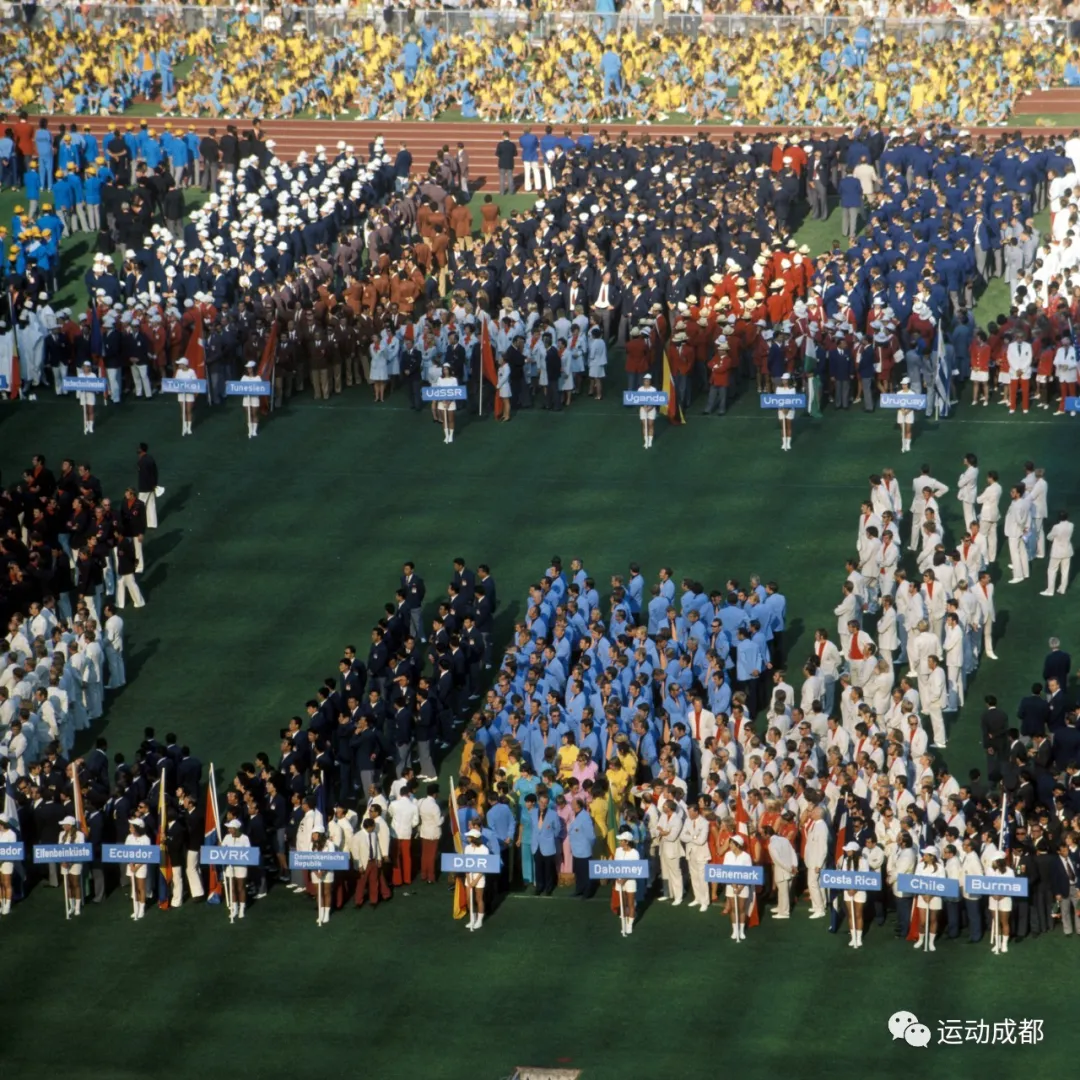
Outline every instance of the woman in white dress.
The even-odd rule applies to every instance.
[[[590,395],[597,400],[601,400],[603,395],[603,380],[605,376],[607,357],[607,347],[603,337],[602,327],[593,327],[591,331],[588,346],[588,373],[590,380]]]
[[[84,434],[92,434],[94,430],[94,408],[96,400],[96,393],[79,391],[76,396],[79,403],[82,407],[84,419]],[[78,373],[79,377],[88,378],[94,378],[95,374],[90,361],[84,361]]]
[[[0,916],[10,914],[13,895],[13,877],[15,869],[15,864],[13,860],[0,861]],[[0,818],[0,845],[14,844],[19,842],[18,835],[6,820]]]
[[[226,865],[223,874],[226,891],[226,899],[230,906],[229,913],[231,923],[235,918],[244,919],[246,909],[246,881],[248,874],[248,867],[241,865]],[[226,835],[222,837],[221,846],[233,848],[250,848],[250,839],[241,832],[242,826],[240,820],[232,819],[226,823]]]
[[[386,349],[386,333],[385,329],[379,339],[372,344],[371,351],[370,377],[372,382],[375,402],[381,402],[385,401],[385,391],[388,378],[388,357]]]
[[[500,363],[497,374],[497,392],[501,402],[502,412],[501,421],[509,422],[511,415],[511,403],[512,393],[510,381],[510,365],[504,358]]]
[[[83,863],[61,863],[59,869],[64,881],[65,891],[65,899],[68,915],[81,916],[83,899],[82,888]],[[79,829],[76,819],[69,815],[61,820],[60,844],[69,845],[82,844],[86,842],[85,834]]]
[[[845,889],[843,895],[849,921],[849,947],[861,948],[864,923],[864,909],[867,893],[863,890],[853,890]],[[842,858],[838,869],[851,872],[869,872],[869,865],[861,851],[860,845],[852,840],[844,845]]]
[[[641,422],[645,449],[651,448],[654,436],[654,428],[657,411],[656,406],[639,406],[639,415]],[[649,393],[654,392],[651,374],[646,372],[643,376],[642,385],[637,388],[639,393]]]
[[[193,408],[195,397],[194,393],[181,393],[176,396],[180,405],[182,424],[182,437],[192,434]],[[197,376],[191,369],[186,357],[182,356],[177,359],[177,369],[174,377],[179,380],[197,380]]]
[[[725,894],[729,901],[732,920],[732,940],[741,941],[745,940],[745,930],[750,892],[750,887],[746,885],[728,884],[725,890]],[[740,834],[736,833],[731,836],[728,849],[723,858],[723,864],[731,866],[748,867],[752,865],[751,855],[743,850],[744,840]]]
[[[465,885],[467,892],[467,905],[470,911],[469,931],[477,930],[482,927],[484,916],[484,902],[485,874],[478,872],[466,872],[465,877]],[[489,855],[488,847],[482,843],[482,833],[473,827],[466,834],[468,842],[464,849],[464,855]]]
[[[573,354],[565,338],[559,338],[557,342],[557,348],[560,358],[560,371],[558,388],[564,395],[563,405],[565,409],[571,405],[574,389]]]
[[[941,896],[916,893],[915,898],[915,905],[920,912],[923,920],[923,930],[913,947],[921,949],[925,940],[928,951],[936,951],[935,942],[941,917],[942,903]],[[921,850],[920,862],[915,871],[915,876],[920,877],[945,878],[946,874],[935,848],[926,847]]]
[[[242,400],[247,419],[248,433],[248,438],[258,437],[258,422],[260,403],[260,397],[252,395],[245,395]],[[255,361],[248,361],[245,366],[245,371],[240,380],[242,382],[260,382],[255,370],[256,366]]]
[[[328,923],[332,904],[332,888],[335,874],[332,870],[312,870],[310,874],[311,880],[315,886],[318,910],[317,924],[322,925]],[[311,850],[317,852],[331,852],[337,850],[334,844],[328,837],[324,828],[318,826],[312,830]]]
[[[795,415],[795,409],[779,409],[777,414],[780,422],[782,434],[782,450],[790,450],[792,438],[792,425]],[[781,377],[780,383],[776,388],[776,394],[794,395],[796,391],[791,381],[791,374],[785,372]]]
[[[901,452],[907,452],[911,450],[912,433],[915,416],[915,409],[898,408],[896,423],[902,428],[902,439]],[[899,394],[913,394],[909,378],[905,376],[901,380]]]
[[[1008,953],[1008,946],[1012,900],[1010,896],[989,896],[988,905],[991,921],[991,937],[993,942],[992,953]],[[1015,873],[1004,856],[993,861],[991,865],[994,874],[1007,877],[1015,877]]]
[[[632,934],[635,915],[636,893],[636,881],[632,879],[616,879],[613,885],[621,900],[621,905],[622,937]],[[635,847],[633,834],[629,832],[620,832],[617,838],[619,844],[614,854],[614,860],[634,860],[640,857]]]
[[[133,909],[132,920],[140,920],[145,916],[146,898],[146,884],[148,863],[128,863],[127,873],[131,882]],[[129,819],[129,834],[124,841],[125,846],[151,847],[150,839],[145,833],[145,822],[140,816]]]
[[[441,400],[436,402],[440,420],[444,427],[444,443],[453,443],[456,403],[452,400]],[[442,373],[435,383],[435,387],[456,387],[460,384],[453,374],[449,364],[443,364]]]
[[[575,323],[572,327],[567,347],[569,358],[573,395],[580,392],[582,378],[587,368],[587,340],[579,327]]]

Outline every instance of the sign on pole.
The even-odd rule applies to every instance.
[[[645,859],[633,859],[613,860],[589,860],[589,880],[649,880],[649,861]]]
[[[78,377],[63,377],[61,384],[62,390],[66,393],[70,392],[105,393],[107,389],[107,379],[99,377],[92,377],[80,376]]]
[[[443,873],[470,873],[497,874],[500,870],[500,858],[498,853],[476,854],[450,852],[441,854],[440,868]]]
[[[925,411],[927,404],[927,395],[922,394],[882,393],[879,400],[879,407],[883,409],[910,409]]]
[[[436,401],[462,401],[467,400],[467,387],[460,386],[426,386],[422,388],[422,401],[429,402]]]
[[[706,872],[705,876],[707,882],[729,885],[752,886],[763,886],[765,881],[764,867],[753,865],[748,866],[742,865],[708,863],[705,868]]]
[[[896,889],[907,895],[940,897],[946,899],[955,899],[959,897],[960,891],[959,882],[954,879],[914,874],[898,874]]]
[[[882,876],[880,871],[861,871],[837,869],[821,870],[819,881],[820,887],[830,890],[869,891],[879,891],[882,887]]]
[[[229,381],[225,385],[225,396],[243,396],[268,397],[272,395],[273,389],[270,382],[263,380],[246,382],[241,380]]]
[[[0,861],[22,861],[25,857],[25,846],[22,842],[0,843]]]
[[[205,845],[200,848],[200,862],[204,865],[249,866],[259,867],[261,852],[259,848],[221,845]]]
[[[140,865],[161,865],[161,850],[159,846],[153,845],[102,844],[101,864]]]
[[[87,842],[80,844],[34,844],[33,849],[33,863],[38,864],[63,863],[75,863],[91,861],[93,857],[93,846]]]
[[[1027,876],[989,875],[967,875],[964,880],[964,890],[976,896],[990,896],[1028,898],[1029,893]]]
[[[805,409],[807,405],[807,395],[800,393],[790,394],[760,393],[759,398],[761,408],[767,410],[796,409]]]
[[[161,389],[163,393],[186,394],[201,394],[207,392],[207,380],[201,379],[162,378]]]
[[[628,390],[623,392],[623,406],[666,407],[669,403],[669,395],[661,391],[632,391]]]
[[[348,851],[302,851],[292,850],[289,854],[289,868],[293,870],[336,871],[348,871],[351,866],[351,859]]]
[[[1080,397],[1070,397],[1065,398],[1065,412],[1075,415],[1080,411]]]

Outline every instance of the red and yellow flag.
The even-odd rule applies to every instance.
[[[463,854],[463,842],[461,834],[455,785],[451,782],[449,802],[450,825],[455,851],[459,854]],[[468,900],[463,875],[456,875],[453,902],[453,919],[463,919],[468,913]]]
[[[484,378],[495,388],[498,383],[498,373],[490,337],[489,320],[484,317],[481,335],[481,360]],[[501,417],[503,410],[503,402],[496,389],[494,408],[494,415],[496,419]]]

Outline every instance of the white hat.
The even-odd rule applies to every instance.
[[[633,841],[633,837],[632,833],[623,831],[616,836],[619,841]]]
[[[242,827],[241,822],[236,819],[230,819],[226,824],[226,829],[232,829],[234,828],[239,829]]]
[[[249,361],[245,363],[245,368],[255,368],[256,365],[255,361]]]
[[[182,356],[177,359],[177,365],[189,365],[189,360],[184,356]]]
[[[851,841],[844,845],[843,851],[849,851],[856,852],[860,850],[860,846],[856,841]]]
[[[141,828],[145,828],[145,823],[142,817],[134,817],[129,819],[129,826],[135,826]]]
[[[938,852],[936,848],[932,847],[924,847],[919,854],[924,855],[930,855],[936,858],[938,857]]]
[[[482,834],[481,831],[475,828],[471,828],[466,834],[468,838],[481,838]]]
[[[732,842],[736,843],[740,846],[745,846],[745,840],[740,834],[736,833],[730,838]]]
[[[60,820],[60,825],[65,826],[74,825],[76,824],[76,820],[72,815],[68,815]]]
[[[900,385],[910,385],[911,379],[905,376],[900,381]]]

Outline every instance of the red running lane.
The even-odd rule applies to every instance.
[[[459,142],[464,143],[470,157],[470,176],[474,187],[486,180],[493,181],[497,170],[494,149],[505,130],[515,139],[528,126],[542,132],[543,124],[459,122],[330,121],[326,120],[265,120],[261,126],[267,137],[275,142],[274,152],[284,160],[292,160],[302,149],[312,154],[316,145],[323,145],[330,156],[336,155],[338,141],[354,147],[359,157],[366,159],[368,145],[382,134],[386,152],[393,158],[403,140],[413,154],[413,172],[423,172],[445,145],[455,152]],[[647,135],[653,140],[686,136],[694,138],[704,130],[712,140],[742,138],[761,131],[776,132],[777,127],[665,125],[644,126],[617,122],[591,123],[588,130],[595,136],[603,129],[613,139],[625,133],[634,140]],[[193,119],[166,117],[80,117],[54,116],[49,119],[54,127],[62,123],[87,124],[96,135],[130,124],[137,128],[144,122],[159,133],[167,122],[184,131],[193,128],[201,135],[214,126],[220,135],[229,123],[243,131],[251,121],[201,118]],[[972,134],[995,138],[1005,131],[1026,134],[1069,134],[1070,128],[1028,126],[1017,128],[974,128]],[[1074,95],[1057,106],[1074,105],[1080,112],[1080,91],[1055,91],[1047,93]],[[582,125],[552,125],[556,132],[568,130],[575,136],[582,131]],[[1023,100],[1045,102],[1040,94]],[[831,128],[832,133],[840,134],[841,128]]]

